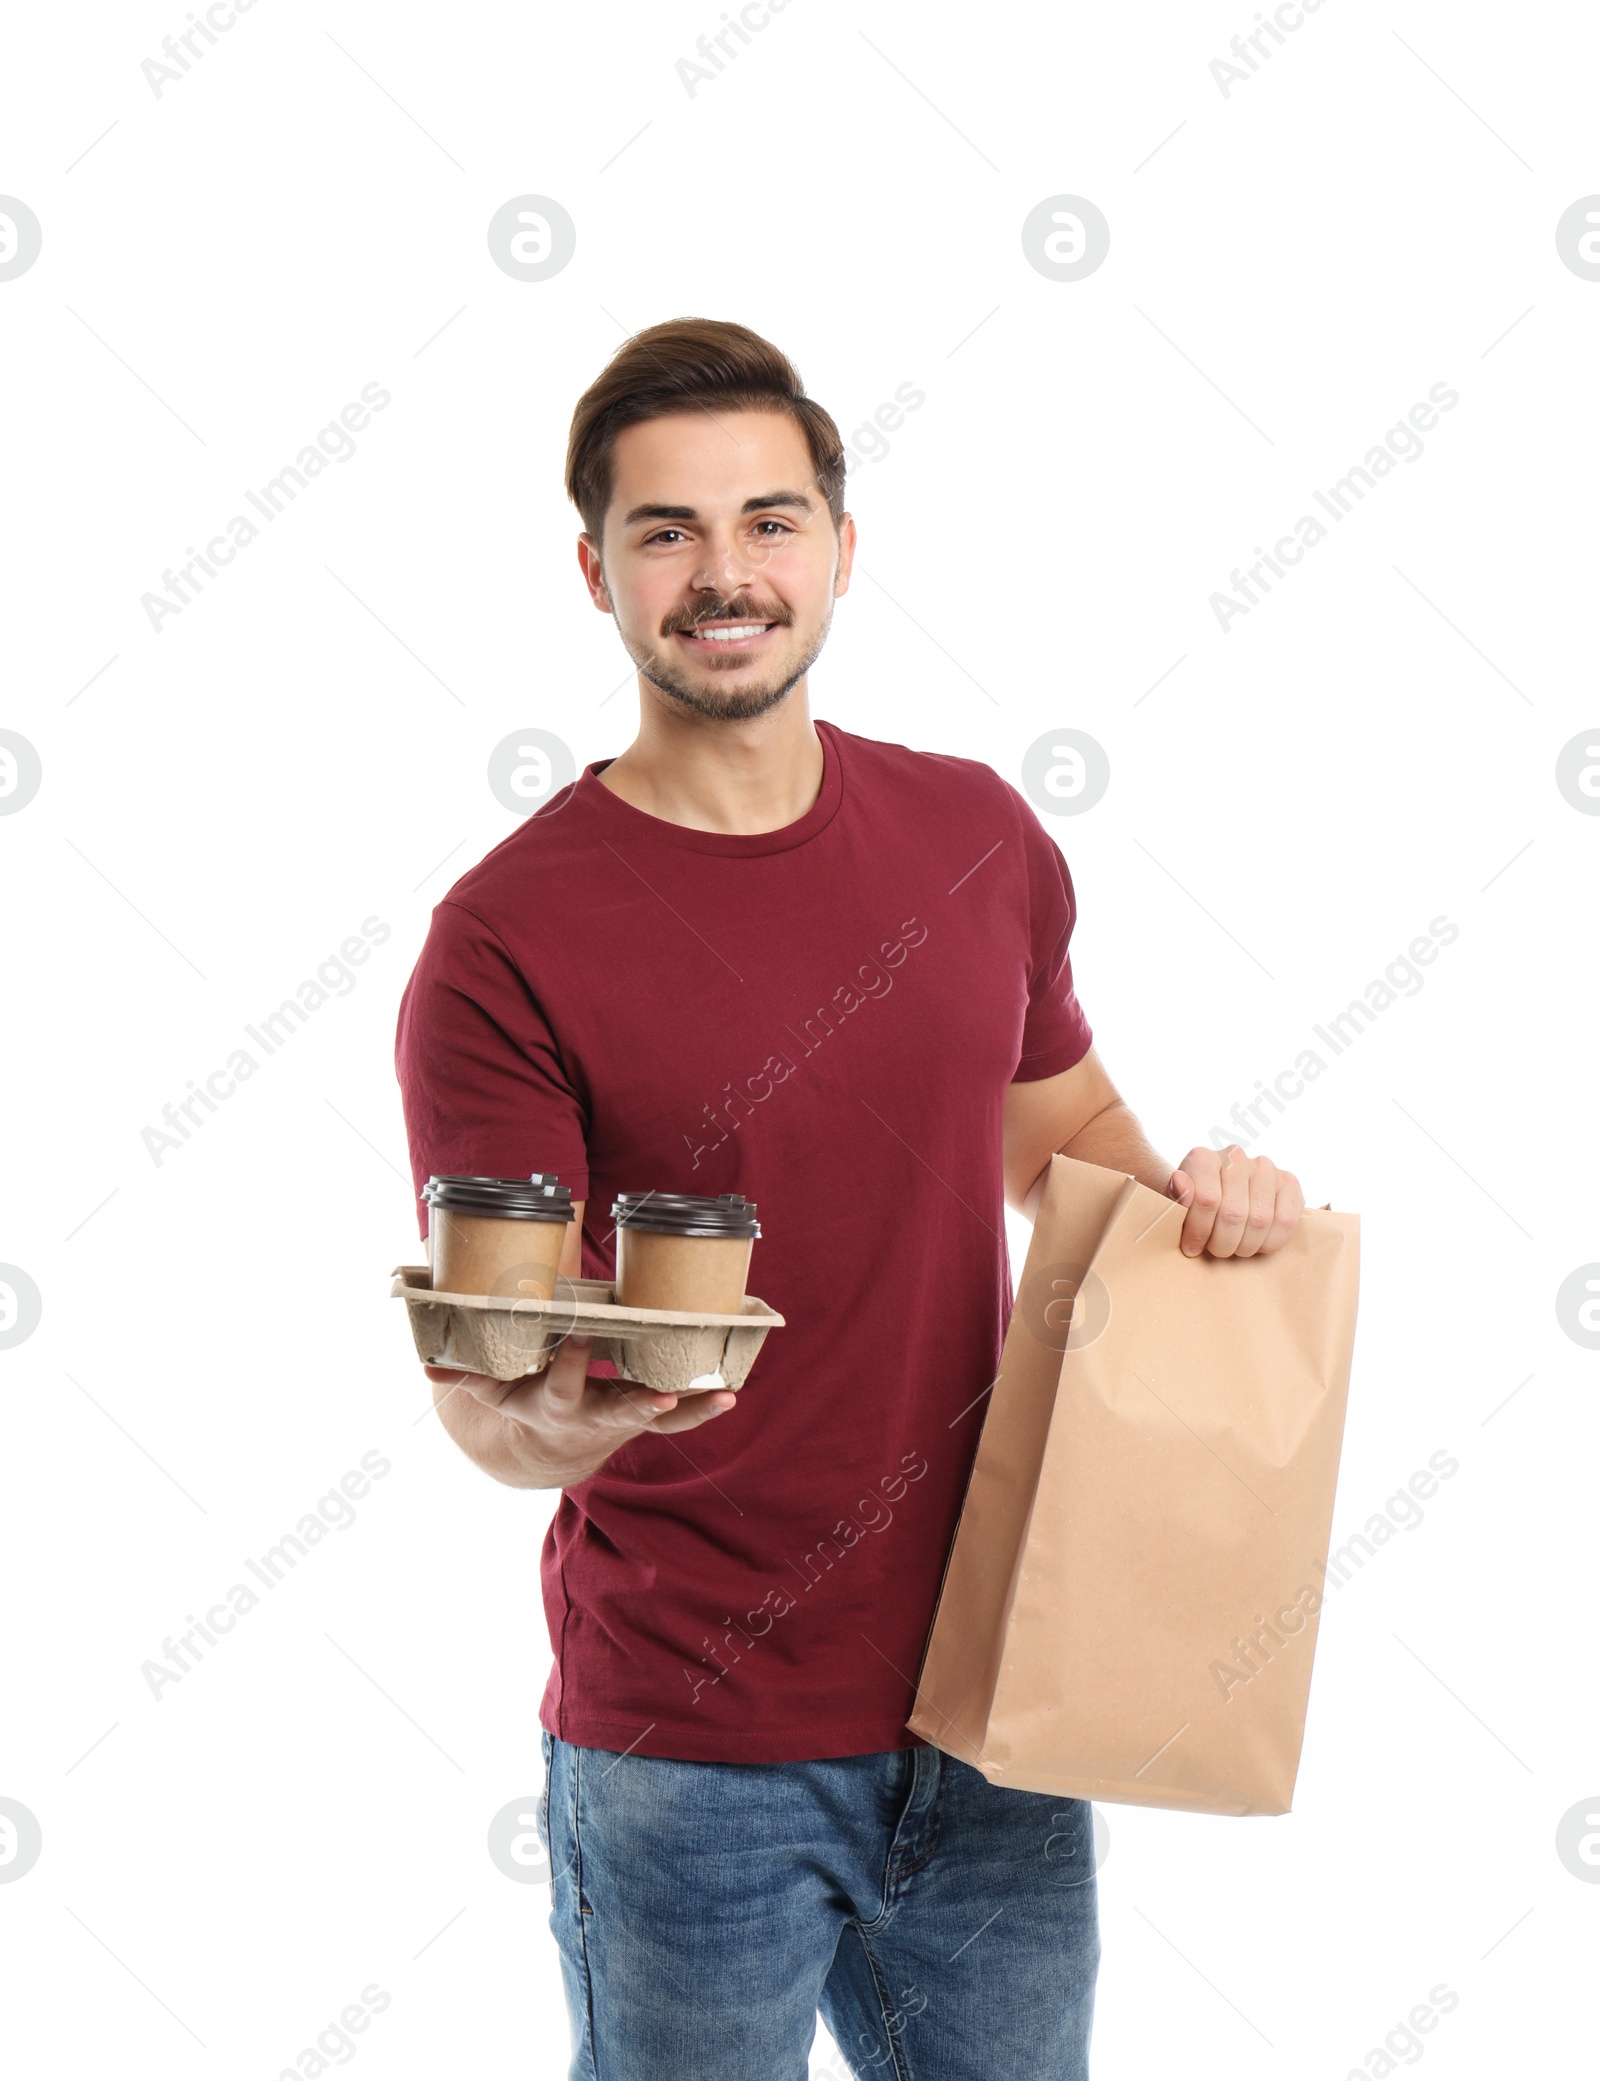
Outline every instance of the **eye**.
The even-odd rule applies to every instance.
[[[665,528],[650,536],[645,539],[646,546],[661,540],[668,534],[679,534],[683,532],[676,528]]]
[[[795,532],[787,524],[770,517],[757,523],[758,532],[761,527],[774,527],[784,534]]]

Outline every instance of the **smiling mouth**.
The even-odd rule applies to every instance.
[[[692,646],[723,650],[737,650],[751,648],[765,637],[777,623],[758,621],[713,621],[702,623],[691,629],[677,632],[679,639]]]

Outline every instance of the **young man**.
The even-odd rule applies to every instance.
[[[396,1049],[415,1173],[556,1174],[585,1205],[562,1270],[609,1277],[617,1191],[742,1192],[759,1210],[750,1288],[783,1314],[742,1390],[670,1397],[590,1372],[587,1344],[570,1338],[544,1373],[516,1383],[428,1368],[444,1427],[476,1464],[504,1484],[564,1490],[542,1554],[544,1602],[556,1661],[543,1699],[544,1831],[578,2078],[629,2081],[802,2081],[819,2008],[854,2071],[935,2081],[1068,2081],[1085,2075],[1099,1940],[1089,1803],[991,1787],[977,1770],[906,1733],[918,1671],[1011,1306],[1003,1206],[1031,1215],[1053,1151],[1130,1173],[1187,1206],[1180,1246],[1226,1258],[1280,1248],[1303,1210],[1298,1182],[1264,1158],[1195,1147],[1175,1172],[1150,1145],[1096,1057],[1067,954],[1076,905],[1067,865],[1020,793],[981,762],[871,740],[810,716],[808,684],[856,548],[838,430],[776,348],[739,325],[685,319],[634,336],[577,405],[566,466],[586,584],[639,670],[640,732],[621,756],[592,764],[461,879],[438,906],[401,1008]]]

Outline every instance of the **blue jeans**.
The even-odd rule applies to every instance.
[[[539,1823],[551,1870],[551,1927],[559,1945],[574,2048],[569,2081],[804,2081],[819,2009],[854,2076],[896,2081],[1084,2081],[1100,1947],[1090,1802],[991,1786],[980,1772],[932,1747],[781,1764],[724,1764],[662,1759],[572,1745],[541,1731],[546,1777]]]

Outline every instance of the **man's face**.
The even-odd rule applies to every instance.
[[[641,673],[677,710],[724,721],[747,720],[775,708],[803,678],[825,642],[835,598],[847,589],[855,533],[849,515],[837,535],[800,427],[785,412],[694,410],[654,418],[623,430],[613,448],[613,491],[598,555],[591,536],[580,537],[580,557],[597,607],[614,614],[624,646]]]

